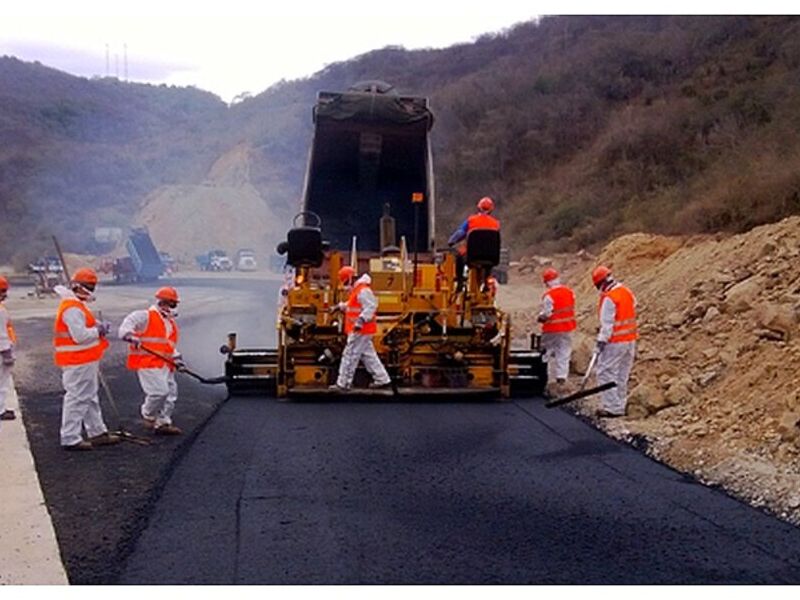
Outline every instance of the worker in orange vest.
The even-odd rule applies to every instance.
[[[16,335],[7,310],[3,303],[7,296],[9,288],[9,281],[4,277],[0,275],[0,420],[14,420],[16,416],[14,410],[6,408],[6,402],[13,386],[12,369],[15,361],[14,350],[17,340]]]
[[[453,247],[459,244],[456,259],[457,290],[460,291],[463,287],[465,263],[466,259],[466,244],[463,243],[466,239],[470,231],[477,229],[489,229],[499,231],[500,227],[499,221],[491,215],[494,209],[494,201],[488,196],[480,199],[477,204],[477,212],[469,216],[453,233],[448,240],[448,246]]]
[[[633,365],[638,335],[635,297],[629,288],[615,280],[609,268],[601,265],[592,271],[592,281],[600,293],[598,309],[600,326],[595,349],[598,354],[597,369],[597,383],[601,385],[610,382],[615,382],[617,386],[601,393],[601,408],[596,416],[610,418],[624,416],[626,412],[628,379]]]
[[[344,331],[347,336],[346,344],[342,354],[337,382],[329,388],[336,391],[347,391],[351,386],[358,364],[363,361],[365,367],[373,379],[370,388],[379,389],[390,387],[391,380],[375,349],[372,336],[377,332],[376,314],[378,306],[377,300],[371,289],[371,277],[365,273],[353,284],[355,269],[349,266],[343,266],[338,273],[338,278],[345,287],[350,287],[348,300],[338,307],[344,311]]]
[[[90,268],[80,268],[72,276],[69,289],[60,285],[53,288],[62,299],[55,318],[53,343],[55,364],[62,368],[62,382],[65,392],[63,400],[60,440],[64,450],[91,450],[97,446],[116,444],[121,441],[119,436],[109,433],[103,419],[98,394],[99,363],[109,344],[106,338],[111,326],[109,322],[98,322],[87,305],[95,300],[94,294],[98,280],[96,272]],[[82,428],[86,431],[87,441],[82,438]]]
[[[172,416],[178,396],[174,370],[183,368],[184,364],[180,353],[177,349],[179,330],[176,320],[179,299],[177,291],[172,287],[161,287],[155,294],[156,303],[147,309],[134,311],[125,317],[118,331],[119,337],[129,343],[127,367],[136,371],[142,389],[145,395],[140,411],[146,427],[158,435],[180,435],[183,431],[172,423]],[[168,358],[165,360],[146,351],[146,349]]]
[[[547,268],[542,274],[542,280],[546,288],[542,295],[540,309],[537,319],[541,324],[541,339],[548,365],[548,380],[547,393],[552,397],[568,392],[566,388],[572,349],[572,333],[576,328],[577,324],[575,316],[575,296],[573,290],[561,283],[558,271],[553,268]]]

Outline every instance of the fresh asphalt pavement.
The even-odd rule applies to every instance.
[[[560,410],[546,410],[538,398],[505,403],[426,402],[281,402],[270,398],[231,398],[207,425],[172,474],[124,571],[121,582],[133,584],[738,584],[800,583],[800,530],[676,473]]]
[[[654,462],[631,447],[611,439],[563,410],[546,410],[538,397],[507,402],[381,401],[284,402],[262,397],[225,398],[220,386],[202,386],[183,378],[175,418],[188,434],[144,447],[130,444],[67,457],[56,444],[61,401],[54,367],[46,367],[24,393],[26,427],[71,583],[184,584],[533,584],[800,583],[800,530]],[[216,350],[228,331],[238,331],[243,346],[271,343],[277,282],[197,279],[177,282],[186,300],[182,305],[182,348],[190,365],[209,377],[218,374],[222,361]],[[122,367],[124,348],[118,345],[105,370],[125,422],[135,425],[140,397],[135,378]],[[31,360],[47,365],[50,320],[33,319],[19,323],[29,343],[42,339]],[[128,288],[116,292],[145,297],[150,290]]]

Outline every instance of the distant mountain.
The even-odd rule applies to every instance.
[[[210,94],[194,89],[124,83],[111,79],[87,80],[11,58],[0,58],[0,204],[6,211],[0,225],[0,264],[21,252],[21,239],[44,239],[50,231],[60,234],[71,251],[92,251],[91,231],[95,225],[125,225],[133,220],[146,196],[162,185],[201,184],[216,160],[241,144],[249,148],[249,181],[278,217],[287,219],[298,205],[311,131],[311,110],[318,90],[341,90],[361,79],[389,80],[402,93],[428,95],[437,118],[433,132],[439,215],[438,230],[443,237],[485,194],[496,198],[506,240],[517,252],[569,249],[598,244],[620,233],[638,230],[666,233],[741,230],[800,211],[800,20],[796,17],[601,17],[550,17],[447,49],[409,51],[391,46],[330,66],[309,78],[276,84],[261,94],[229,107]]]

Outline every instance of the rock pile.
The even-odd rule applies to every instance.
[[[597,294],[590,282],[591,268],[603,262],[635,292],[639,306],[641,339],[629,393],[628,418],[600,424],[614,436],[645,436],[650,442],[648,451],[661,460],[704,481],[714,482],[757,505],[767,507],[793,522],[800,523],[800,217],[793,217],[739,235],[678,238],[640,234],[627,235],[612,242],[596,258],[586,255],[523,258],[512,270],[510,289],[500,291],[499,302],[510,311],[516,336],[536,329],[534,319],[542,286],[538,279],[542,268],[551,264],[562,271],[563,279],[577,291],[579,324],[573,361],[576,373],[587,364],[597,326],[596,311]],[[589,415],[597,399],[586,399],[578,410]]]

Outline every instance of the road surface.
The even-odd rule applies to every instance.
[[[205,387],[183,380],[176,420],[190,431],[186,437],[145,447],[130,445],[93,452],[91,457],[58,454],[51,439],[57,429],[58,396],[52,392],[27,397],[50,408],[31,409],[34,449],[71,581],[137,584],[569,584],[800,583],[800,530],[658,464],[561,410],[546,410],[538,398],[499,402],[369,402],[340,399],[333,402],[286,402],[249,396],[224,401],[219,387]],[[238,331],[244,345],[272,342],[262,332],[271,331],[276,282],[217,280],[182,281],[182,292],[196,302],[182,305],[184,350],[190,362],[213,376],[221,367],[212,351],[229,331]],[[112,360],[108,372],[128,419],[135,420],[138,397],[135,380]],[[88,484],[121,481],[127,490],[140,483],[132,498],[112,487],[105,494],[81,494]]]

